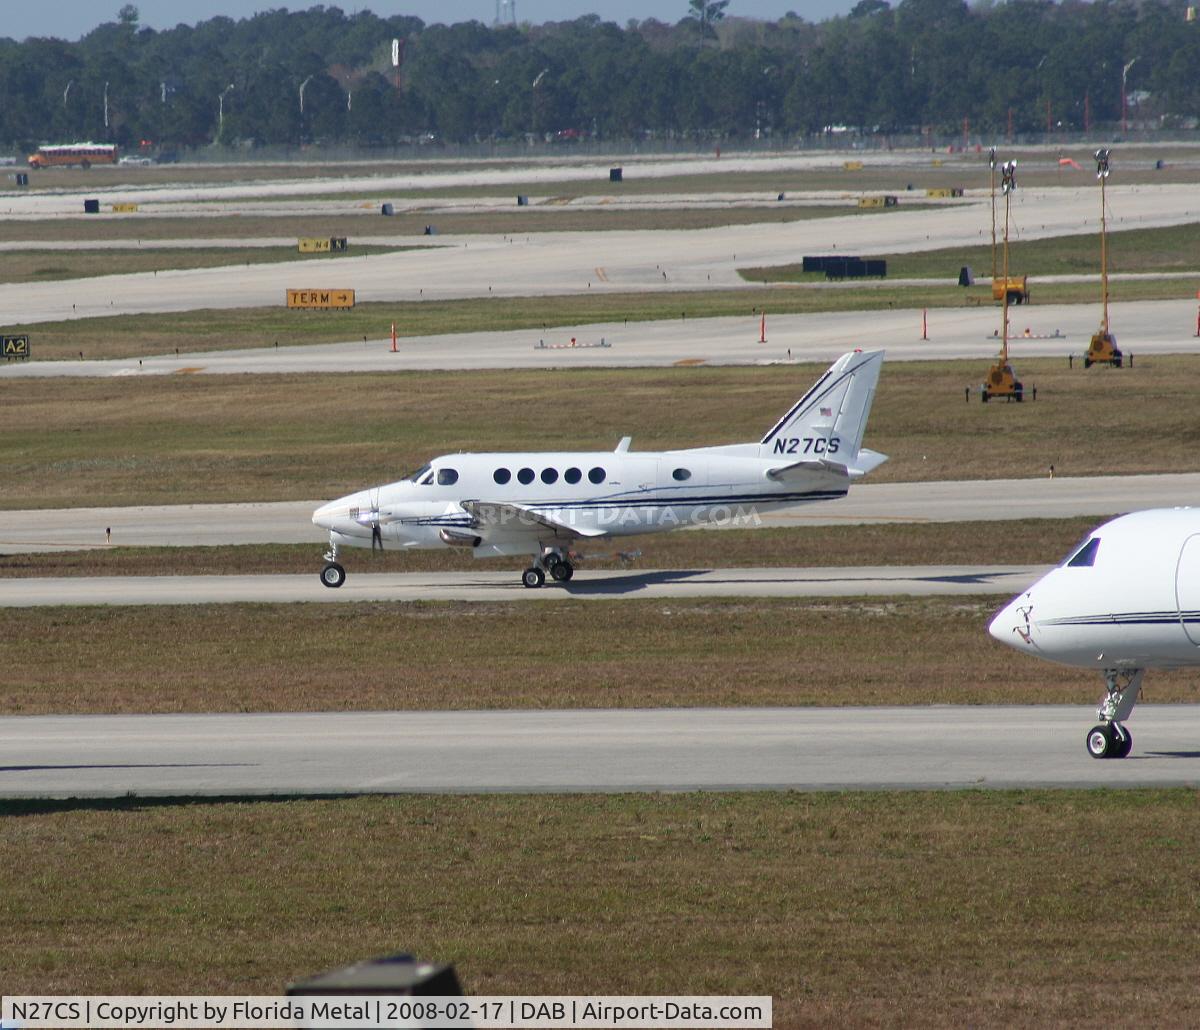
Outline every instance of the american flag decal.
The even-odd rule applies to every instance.
[[[832,412],[831,408],[822,407],[824,408],[820,408],[820,415],[826,417],[832,417]]]

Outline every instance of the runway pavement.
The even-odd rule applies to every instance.
[[[1200,784],[1200,706],[1141,704],[1128,723],[1134,738],[1133,754],[1125,760],[1094,760],[1085,753],[1084,736],[1096,717],[1084,706],[1003,706],[341,713],[117,716],[0,717],[0,797],[85,797],[384,793],[681,791],[688,790],[980,789],[1052,787],[1134,787]]]
[[[355,288],[359,303],[412,300],[750,287],[737,273],[737,268],[795,263],[804,253],[882,254],[986,243],[987,199],[981,196],[927,210],[900,210],[876,217],[849,216],[794,223],[762,223],[693,230],[574,232],[460,236],[434,249],[330,259],[317,268],[296,266],[294,262],[100,277],[80,280],[0,285],[0,309],[20,313],[14,320],[23,324],[97,316],[282,305],[288,287]],[[1097,231],[1099,218],[1094,186],[1029,189],[1019,193],[1016,214],[1024,240]],[[1112,230],[1182,224],[1200,219],[1200,199],[1193,185],[1165,185],[1150,187],[1116,186],[1108,188]]]
[[[847,497],[761,517],[761,526],[805,526],[874,523],[984,521],[1109,515],[1150,507],[1200,506],[1200,473],[1189,474],[1098,477],[1064,477],[1023,479],[853,485]],[[312,524],[311,515],[324,500],[247,504],[158,506],[0,511],[0,555],[101,548],[112,546],[215,546],[274,543],[323,545],[328,536]],[[105,529],[112,529],[112,544],[105,543]],[[352,566],[355,552],[347,554]]]
[[[618,322],[537,329],[400,338],[395,353],[384,337],[372,340],[273,348],[198,352],[133,359],[12,362],[0,365],[0,379],[35,377],[132,377],[176,374],[327,373],[434,370],[653,367],[702,364],[775,365],[831,361],[853,348],[885,348],[889,361],[975,359],[992,361],[999,349],[997,308],[909,309],[766,316],[766,343],[760,342],[761,312],[732,317],[625,323]],[[1200,352],[1195,300],[1113,303],[1109,322],[1123,350],[1134,357]],[[1081,358],[1097,325],[1097,311],[1092,305],[1036,305],[1012,309],[1010,351],[1015,363],[1026,357]],[[781,366],[779,375],[796,374]],[[1037,383],[1027,378],[1027,390]]]
[[[517,570],[386,574],[352,571],[343,587],[332,589],[322,586],[317,574],[321,564],[315,561],[313,575],[128,576],[0,578],[0,608],[63,605],[176,605],[242,603],[325,603],[451,601],[476,602],[650,599],[691,599],[713,597],[842,597],[868,595],[911,596],[997,594],[1008,598],[1034,582],[1048,566],[906,566],[665,570],[647,569],[580,571],[571,583],[550,583],[539,589],[523,588]]]

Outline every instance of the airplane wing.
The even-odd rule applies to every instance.
[[[573,526],[549,513],[537,511],[523,506],[509,503],[465,500],[459,503],[474,519],[476,528],[482,531],[490,529],[519,532],[523,529],[540,534],[546,530],[552,531],[555,536],[572,538],[605,536],[604,530]]]

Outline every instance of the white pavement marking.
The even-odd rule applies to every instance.
[[[0,717],[0,797],[42,797],[504,792],[594,792],[682,790],[972,789],[986,788],[1196,786],[1200,781],[1200,705],[1140,705],[1128,723],[1135,737],[1134,753],[1127,760],[1094,760],[1085,753],[1083,736],[1095,717],[1083,706],[1004,706],[431,712],[117,716]]]

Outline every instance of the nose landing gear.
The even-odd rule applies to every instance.
[[[1097,714],[1101,721],[1088,732],[1086,739],[1087,752],[1094,758],[1126,758],[1132,749],[1132,733],[1121,724],[1129,717],[1137,700],[1145,669],[1122,670],[1109,669],[1104,671],[1106,682],[1106,696],[1101,703]]]
[[[320,580],[325,587],[336,588],[342,586],[346,578],[345,568],[337,562],[337,545],[331,545],[330,549],[323,556],[326,562],[320,573]]]

